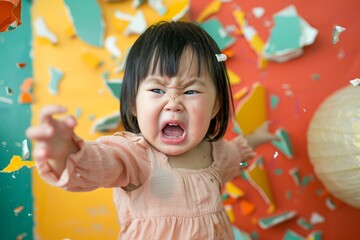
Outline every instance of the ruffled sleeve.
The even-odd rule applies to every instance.
[[[42,178],[50,184],[57,186],[69,191],[87,191],[102,187],[122,187],[131,184],[138,186],[145,182],[150,172],[150,162],[147,156],[148,145],[142,136],[125,132],[109,136],[101,137],[94,141],[85,142],[77,137],[75,137],[75,141],[78,145],[80,149],[78,152],[69,156],[66,163],[66,168],[58,179],[47,162],[38,163],[38,169]]]
[[[254,157],[256,154],[250,145],[249,146],[245,138],[241,136],[237,136],[237,137],[230,141],[223,140],[218,142],[213,145],[214,149],[213,150],[215,157],[216,165],[219,171],[222,183],[225,183],[231,180],[235,177],[239,175],[240,171],[240,162],[248,160]]]

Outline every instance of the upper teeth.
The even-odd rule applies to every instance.
[[[171,126],[177,126],[178,124],[169,123],[168,125]]]

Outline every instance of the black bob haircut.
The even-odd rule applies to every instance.
[[[176,76],[178,71],[181,57],[185,50],[190,50],[197,60],[200,74],[201,68],[205,68],[214,83],[220,108],[215,117],[211,120],[208,131],[205,138],[211,141],[215,141],[223,137],[227,129],[231,109],[234,110],[233,102],[229,80],[224,62],[218,62],[216,55],[221,53],[219,48],[216,43],[206,31],[194,23],[186,22],[165,22],[163,21],[151,26],[143,33],[139,37],[132,46],[128,54],[125,65],[125,72],[122,87],[120,101],[120,112],[123,125],[125,130],[134,133],[140,133],[137,118],[132,114],[136,109],[136,95],[141,82],[146,78],[148,74],[153,74],[158,67],[160,74],[170,77]]]

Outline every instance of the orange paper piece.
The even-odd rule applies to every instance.
[[[31,93],[32,88],[33,84],[33,82],[32,78],[26,78],[23,82],[20,87],[20,91],[18,99],[18,102],[22,104],[27,103],[31,103],[33,99],[33,97]]]
[[[96,56],[96,55],[89,52],[84,52],[83,54],[82,52],[81,58],[84,63],[91,68],[95,68],[94,69],[100,66],[102,62],[100,58]]]
[[[243,134],[245,136],[251,133],[263,123],[267,120],[266,107],[266,96],[265,87],[258,83],[254,83],[252,86],[251,91],[238,105],[235,115],[235,119]]]
[[[248,178],[250,183],[261,195],[265,202],[269,205],[268,212],[268,213],[272,213],[275,209],[275,205],[273,195],[270,187],[269,182],[266,171],[264,167],[264,162],[263,157],[258,157],[254,162],[245,172]]]
[[[246,200],[242,200],[241,202],[240,200],[240,205],[241,213],[245,216],[246,216],[252,213],[255,209],[255,205],[252,203]]]
[[[228,205],[224,206],[224,207],[231,223],[234,223],[235,221],[235,214],[231,205]]]
[[[25,166],[26,167],[30,168],[34,166],[35,166],[35,161],[23,161],[21,157],[22,156],[14,155],[7,166],[3,169],[0,171],[6,173],[10,173],[18,170]]]
[[[6,31],[15,29],[18,26],[22,24],[21,19],[21,0],[0,0],[0,32],[4,32]]]

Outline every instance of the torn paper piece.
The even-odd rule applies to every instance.
[[[297,212],[294,210],[290,210],[292,211],[287,211],[259,219],[258,225],[263,229],[268,229],[274,226],[284,222],[293,218],[297,215]]]
[[[24,62],[20,62],[16,64],[17,67],[21,69],[25,67],[26,65],[26,63]]]
[[[33,101],[33,97],[31,92],[32,90],[33,82],[32,78],[26,78],[23,82],[20,87],[20,92],[18,98],[18,102],[22,104],[27,104],[32,102]]]
[[[334,211],[338,208],[337,207],[335,203],[331,198],[332,197],[327,197],[325,200],[325,204],[328,208],[329,209],[333,211]]]
[[[275,140],[271,141],[272,145],[274,146],[288,158],[291,159],[294,157],[294,154],[290,139],[289,135],[285,129],[281,128],[280,128],[276,130],[275,135],[281,140]]]
[[[267,120],[267,111],[266,92],[265,87],[259,83],[255,82],[251,87],[251,89],[247,96],[241,100],[235,110],[235,117],[236,121],[242,132],[245,136],[252,133],[257,128]],[[256,111],[253,110],[256,109]]]
[[[57,44],[58,43],[58,39],[56,35],[49,30],[47,26],[43,17],[39,16],[34,22],[34,27],[35,35],[40,38],[48,41],[53,44]]]
[[[316,212],[313,212],[310,217],[310,223],[313,225],[325,222],[325,218],[323,216]]]
[[[145,31],[147,27],[147,23],[145,18],[143,12],[140,10],[136,12],[135,16],[122,12],[117,10],[115,13],[115,17],[120,20],[124,20],[129,22],[129,23],[124,32],[124,36],[128,36],[132,34],[141,34]]]
[[[92,53],[88,51],[85,51],[81,53],[81,60],[89,67],[94,69],[102,65],[103,62],[102,61],[99,57]]]
[[[29,156],[30,153],[28,147],[28,143],[27,139],[24,139],[22,142],[22,160],[26,160]]]
[[[22,24],[21,19],[21,0],[0,0],[0,32],[4,32],[13,30]]]
[[[290,169],[289,172],[290,175],[294,181],[296,186],[300,186],[301,185],[300,174],[299,170],[296,166],[295,168]]]
[[[34,161],[23,161],[21,157],[22,156],[14,155],[13,156],[9,163],[5,168],[1,170],[1,172],[8,173],[10,173],[18,170],[25,166],[26,167],[30,168],[36,165]]]
[[[211,2],[205,6],[205,7],[200,13],[196,20],[198,23],[202,22],[211,15],[212,15],[220,11],[222,4],[221,0],[212,0],[212,2]]]
[[[173,21],[179,21],[183,20],[185,21],[188,19],[184,17],[186,17],[188,12],[189,12],[190,6],[189,1],[185,0],[179,2],[170,8],[165,16],[163,16],[163,19],[170,19]],[[175,13],[173,12],[176,11]]]
[[[249,91],[249,87],[246,86],[244,87],[238,91],[233,94],[234,101],[235,100],[239,100],[243,98]]]
[[[322,237],[322,232],[320,231],[315,231],[311,233],[307,236],[306,240],[320,240],[324,239]]]
[[[137,8],[146,1],[144,0],[133,0],[132,5],[133,8]]]
[[[256,207],[254,206],[256,205],[246,200],[241,200],[239,204],[240,204],[240,208],[242,215],[247,216],[254,212]]]
[[[48,89],[51,94],[56,95],[59,93],[59,85],[60,81],[63,77],[64,74],[63,73],[61,70],[53,67],[50,67],[49,71],[50,77],[50,82],[48,86]]]
[[[234,239],[237,240],[246,240],[257,239],[255,238],[251,238],[251,236],[246,232],[238,228],[233,225],[232,226],[232,231],[234,235]]]
[[[5,90],[7,96],[12,96],[13,94],[13,89],[9,87],[8,88],[6,85]]]
[[[305,218],[301,217],[300,216],[297,220],[297,224],[305,230],[311,230],[313,229],[313,225],[306,220]]]
[[[109,115],[97,120],[93,125],[91,131],[91,133],[100,132],[105,132],[117,129],[118,128],[119,128],[121,121],[120,113],[118,112],[117,112],[114,114]]]
[[[122,56],[121,51],[117,46],[116,43],[117,40],[115,36],[110,36],[105,39],[105,47],[107,51],[109,51],[112,56],[116,58],[120,58]]]
[[[215,41],[221,50],[223,50],[229,47],[233,44],[235,43],[236,39],[232,37],[228,34],[226,30],[221,23],[217,18],[212,18],[204,22],[200,23],[200,27],[202,27]]]
[[[8,104],[13,104],[13,100],[9,98],[3,97],[0,96],[0,102],[2,102]]]
[[[120,95],[122,87],[122,79],[108,79],[108,75],[109,74],[105,73],[103,75],[103,81],[106,87],[110,92],[112,96],[119,100],[120,100]]]
[[[333,30],[332,43],[334,45],[339,42],[339,40],[340,34],[346,30],[345,28],[338,25],[335,25]]]
[[[260,18],[265,14],[265,9],[262,7],[255,7],[251,9],[252,13],[255,17],[259,19]]]
[[[298,233],[297,233],[294,231],[290,229],[287,229],[283,238],[283,240],[306,240],[305,238]]]
[[[270,97],[270,103],[271,109],[276,109],[280,101],[280,99],[277,95],[271,94]]]
[[[13,212],[14,211],[15,216],[17,216],[24,208],[25,207],[21,205],[15,208],[14,208]]]
[[[235,221],[235,214],[233,210],[233,207],[230,205],[225,205],[224,207],[227,214],[229,218],[229,221],[232,223],[236,222]]]
[[[102,15],[101,9],[97,0],[86,0],[86,8],[83,1],[64,0],[66,7],[68,15],[75,29],[77,35],[80,39],[89,44],[98,47],[103,47],[103,42],[105,30],[105,25],[103,20]]]
[[[268,209],[268,213],[272,213],[275,209],[275,204],[271,188],[270,187],[269,181],[266,170],[264,166],[264,161],[263,157],[260,156],[251,164],[245,172],[246,176],[249,181],[249,182],[260,194],[264,200],[269,206]]]
[[[233,11],[233,15],[235,19],[235,20],[239,26],[243,35],[250,46],[252,50],[254,50],[257,55],[258,59],[257,65],[259,69],[263,69],[267,66],[267,62],[263,57],[263,52],[265,45],[264,41],[261,38],[257,32],[255,28],[248,24],[248,22],[246,18],[245,19],[245,14],[241,9],[237,8]]]
[[[228,69],[228,73],[230,84],[230,85],[234,85],[242,83],[241,82],[241,78],[234,72],[230,69],[228,67],[227,71]]]
[[[164,16],[167,10],[167,9],[163,3],[162,0],[148,0],[148,5],[157,12],[159,16]]]
[[[275,14],[273,18],[274,23],[274,27],[271,29],[270,36],[267,42],[266,42],[263,54],[266,59],[277,62],[283,62],[288,61],[294,58],[298,57],[303,54],[303,47],[307,46],[313,43],[318,33],[318,30],[312,27],[302,18],[298,15],[295,6],[292,5],[288,7]]]
[[[227,182],[225,185],[225,192],[231,197],[235,199],[239,198],[240,197],[244,196],[244,194],[243,190],[242,190],[232,182]]]
[[[360,79],[358,78],[348,81],[355,87],[360,86]]]

